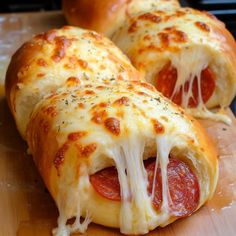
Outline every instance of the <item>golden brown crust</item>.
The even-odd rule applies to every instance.
[[[32,111],[34,106],[42,97],[51,92],[68,80],[72,85],[80,83],[80,77],[84,76],[97,78],[97,80],[110,79],[117,71],[120,79],[136,78],[140,75],[130,64],[129,60],[123,55],[119,49],[114,46],[111,41],[92,31],[84,31],[75,27],[65,26],[59,30],[51,30],[45,33],[37,35],[30,41],[24,44],[13,56],[6,75],[6,94],[9,106],[16,120],[17,126],[23,138],[25,137],[26,124]],[[100,60],[100,53],[102,52],[108,56],[104,60]],[[91,40],[84,41],[84,37]],[[82,48],[87,48],[81,53]],[[104,72],[100,75],[100,70]]]
[[[222,50],[226,57],[228,57],[231,64],[232,63],[235,69],[236,67],[236,44],[235,40],[233,36],[225,26],[225,24],[214,16],[214,15],[209,14],[211,13],[205,11],[201,11],[189,8],[185,9],[190,11],[189,12],[196,15],[197,16],[202,17],[202,21],[196,21],[195,23],[202,33],[212,31],[212,40],[217,40],[220,44],[220,46]],[[208,39],[211,40],[211,34]]]
[[[64,14],[69,24],[82,27],[87,29],[91,29],[104,34],[107,36],[111,36],[123,23],[126,20],[131,16],[138,13],[138,12],[162,8],[160,9],[178,8],[179,4],[177,0],[119,0],[88,0],[63,0],[62,5]]]
[[[226,27],[221,24],[223,23],[218,20],[216,20],[214,26],[213,24],[211,25],[212,29],[214,32],[222,42],[221,47],[225,56],[225,57],[229,58],[229,63],[231,63],[233,68],[236,68],[236,43],[234,38],[230,32],[228,31]],[[236,82],[236,78],[234,82],[235,84]]]
[[[5,84],[6,98],[12,113],[14,114],[16,110],[15,109],[15,94],[17,90],[18,89],[17,84],[21,82],[18,74],[19,72],[23,73],[29,69],[29,65],[30,63],[37,53],[37,52],[41,50],[41,45],[32,43],[31,42],[27,42],[21,46],[13,55],[10,63],[7,70]]]
[[[25,100],[34,96],[34,91],[29,83],[38,82],[37,74],[41,80],[36,85],[42,95],[45,90],[50,91],[42,97],[37,97],[37,102],[32,106],[29,117],[27,117],[26,139],[35,162],[44,181],[59,208],[60,216],[65,217],[65,224],[68,218],[86,216],[87,211],[92,214],[92,220],[100,224],[113,227],[119,227],[123,230],[120,217],[125,217],[121,212],[123,202],[115,203],[97,195],[89,181],[89,176],[109,166],[118,165],[116,161],[123,157],[116,152],[123,152],[127,162],[133,160],[132,166],[136,166],[140,157],[144,159],[155,156],[158,148],[157,140],[162,140],[164,145],[171,145],[171,151],[176,149],[180,152],[191,154],[197,164],[195,168],[201,185],[201,197],[198,208],[213,194],[218,175],[216,154],[200,125],[189,116],[180,108],[159,94],[153,86],[141,80],[136,71],[131,65],[108,40],[94,33],[70,27],[65,29],[56,30],[37,36],[31,41],[27,43],[15,54],[9,67],[6,79],[6,91],[9,103],[15,119],[25,114],[22,105],[16,102],[23,96]],[[152,219],[138,232],[134,226],[128,233],[145,233],[159,225],[163,226],[170,223],[176,219],[169,215],[161,224],[158,220],[152,223]],[[70,56],[70,51],[78,57],[79,66],[70,70],[64,66]],[[16,96],[19,84],[25,88],[29,85],[28,97],[24,97],[25,93]],[[148,207],[138,205],[143,207],[140,211],[134,207],[133,215],[142,216],[139,212],[147,211]],[[45,83],[49,80],[54,85],[60,77],[60,84],[52,91],[47,87],[51,88],[51,84]],[[149,196],[146,200],[151,208],[150,213],[159,214],[153,211]],[[65,35],[74,42],[69,48]],[[134,168],[127,168],[128,176],[132,176]],[[15,104],[23,113],[13,112]],[[77,75],[81,72],[90,72],[89,76]],[[136,153],[136,149],[142,146],[145,141],[143,149]],[[130,224],[139,225],[134,219]],[[109,55],[101,60],[103,54]],[[135,192],[134,198],[141,193]],[[58,33],[58,40],[53,40]],[[93,54],[86,54],[92,49]],[[129,152],[134,152],[130,159]],[[142,177],[141,182],[147,184]],[[144,185],[144,193],[148,187]],[[46,71],[40,71],[43,67]],[[164,158],[168,158],[168,152]],[[69,71],[74,73],[64,73]]]
[[[102,33],[106,33],[112,26],[111,22],[115,21],[116,16],[119,12],[130,0],[102,0],[104,1],[96,0],[89,0],[91,1],[83,0],[63,0],[63,11],[68,22],[73,25],[83,27],[81,28],[91,29]]]
[[[205,129],[202,127],[198,121],[190,117],[190,119],[192,119],[194,126],[193,128],[198,138],[199,144],[201,148],[202,154],[202,156],[207,156],[208,158],[204,160],[209,163],[209,165],[204,165],[209,167],[207,171],[209,175],[210,185],[210,190],[208,194],[208,200],[213,196],[217,184],[219,171],[218,154],[216,150],[217,150],[214,143],[212,141],[208,136]]]
[[[68,181],[72,186],[76,186],[78,181],[83,174],[80,171],[79,166],[84,163],[89,169],[94,161],[92,158],[95,151],[101,144],[97,143],[83,144],[83,139],[86,139],[93,134],[88,131],[96,129],[87,127],[88,132],[77,129],[65,136],[65,131],[61,131],[59,127],[55,130],[55,125],[58,121],[59,112],[58,111],[58,98],[66,96],[65,92],[58,97],[53,95],[40,104],[39,109],[35,111],[33,116],[28,126],[27,135],[27,141],[33,155],[34,160],[48,188],[54,199],[61,193],[60,186],[64,181]],[[198,122],[191,117],[184,113],[182,109],[172,104],[178,114],[183,116],[183,119],[191,120],[191,131],[197,139],[187,138],[187,145],[192,151],[197,153],[196,158],[199,158],[199,162],[202,169],[204,168],[209,179],[204,183],[202,176],[198,176],[202,186],[202,198],[198,207],[200,207],[214,192],[218,175],[218,162],[216,158],[216,153],[214,147],[203,129]],[[93,213],[93,221],[106,226],[119,228],[119,215],[121,202],[113,202],[97,194],[90,184],[88,191],[90,201],[87,209],[83,209],[83,216],[86,217],[86,210],[88,210]],[[157,135],[160,135],[159,128],[159,124],[151,118],[150,126],[155,136],[158,128]],[[74,165],[73,172],[74,178],[68,177],[67,169]],[[162,226],[166,225],[177,219],[176,217],[170,217]],[[115,99],[113,103],[116,109],[124,105],[116,105],[119,99]],[[165,125],[166,132],[161,127],[161,134],[168,132],[169,126]],[[103,165],[109,166],[115,163],[109,163],[107,158]],[[104,104],[98,103],[102,109],[109,109]],[[205,184],[209,184],[210,188],[203,194],[206,188]],[[115,136],[108,130],[107,132],[113,138]],[[122,136],[125,137],[125,132],[122,128]],[[63,112],[59,113],[66,113],[66,105]],[[169,116],[169,123],[173,119]],[[70,115],[67,114],[68,120],[70,120]],[[176,126],[172,131],[173,133],[177,128]],[[94,124],[102,127],[102,124]],[[110,215],[109,219],[104,216]],[[61,137],[63,141],[59,143]],[[131,101],[132,96],[128,98]],[[188,160],[182,157],[184,161]],[[103,135],[107,134],[104,131]],[[90,114],[86,112],[88,116]],[[133,114],[133,119],[135,119]]]
[[[202,67],[201,63],[205,62],[205,69],[207,65],[216,79],[214,92],[205,104],[207,108],[222,107],[229,106],[236,93],[236,43],[233,37],[222,22],[206,12],[188,8],[179,8],[179,9],[167,12],[161,11],[149,11],[148,13],[137,15],[131,18],[129,22],[123,25],[113,36],[113,40],[128,56],[136,68],[144,75],[148,82],[156,85],[157,81],[157,76],[167,63],[171,62],[172,66],[176,68],[178,72],[181,76],[177,77],[178,81],[176,84],[181,84],[181,87],[190,77],[190,73],[196,73],[196,67]],[[198,117],[202,115],[203,117],[209,115],[196,111],[197,109],[190,112]],[[193,68],[190,70],[184,69],[187,64],[187,68]],[[174,87],[177,92],[179,87]]]

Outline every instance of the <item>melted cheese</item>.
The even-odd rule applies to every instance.
[[[203,118],[210,119],[216,121],[221,121],[229,125],[233,122],[232,121],[230,117],[226,114],[223,108],[221,108],[214,112],[214,111],[207,109],[207,107],[203,104],[201,108],[202,109],[193,108],[195,109],[189,108],[188,108],[187,112],[191,115],[192,115],[198,118]]]
[[[138,73],[131,65],[129,61],[111,41],[94,32],[81,29],[75,27],[67,26],[58,30],[53,30],[43,34],[34,37],[31,41],[27,42],[23,48],[19,49],[18,53],[24,58],[28,50],[32,50],[32,58],[28,61],[21,60],[21,65],[16,72],[17,78],[16,85],[18,88],[15,95],[16,99],[14,99],[16,111],[15,116],[17,126],[22,136],[25,137],[26,128],[30,118],[31,113],[37,103],[52,92],[64,85],[69,78],[74,79],[74,85],[86,81],[105,81],[120,75],[120,78],[128,80],[133,77],[139,79]],[[69,46],[62,46],[64,45],[56,42],[59,39]],[[51,59],[57,54],[62,56],[55,60]],[[52,37],[52,43],[45,39],[47,37]],[[54,55],[54,51],[61,52]],[[30,70],[26,69],[30,64]],[[28,48],[25,53],[25,48]]]
[[[156,220],[156,215],[152,208],[151,199],[148,195],[147,190],[147,184],[148,184],[146,172],[143,163],[144,141],[133,138],[121,144],[120,146],[113,148],[112,158],[114,159],[118,173],[121,189],[121,193],[122,201],[120,213],[120,228],[122,233],[130,234],[131,233],[135,234],[146,233],[149,231],[150,225],[155,218]]]
[[[127,3],[129,4],[128,6],[127,13],[128,11],[129,15],[136,15],[142,12],[146,12],[145,13],[151,10],[153,11],[156,10],[167,11],[179,8],[180,6],[178,1],[176,0],[168,0],[170,1],[162,0],[145,0],[147,1],[139,0],[134,0],[136,1],[131,1]]]
[[[71,233],[78,232],[83,233],[86,231],[89,224],[92,220],[90,214],[86,210],[86,215],[81,224],[82,207],[83,209],[86,205],[86,201],[88,201],[88,196],[85,191],[84,191],[90,183],[89,184],[89,179],[87,174],[80,176],[80,178],[78,184],[76,194],[77,192],[77,200],[74,204],[76,208],[75,220],[73,224],[71,225],[67,224],[67,220],[73,217],[73,215],[69,216],[66,215],[64,211],[65,207],[64,205],[69,201],[73,201],[74,200],[69,197],[74,195],[75,188],[68,186],[67,187],[66,193],[67,197],[67,201],[66,202],[63,198],[63,194],[61,194],[65,191],[62,189],[59,195],[57,200],[58,204],[59,215],[57,223],[58,223],[58,227],[52,230],[53,235],[58,236],[67,236],[71,234]],[[80,168],[81,173],[82,172],[87,172],[86,167],[82,165]]]
[[[155,168],[155,176],[156,176],[158,164],[160,161],[161,173],[163,182],[162,183],[162,191],[163,200],[160,213],[153,209],[152,202],[154,195],[153,191],[150,197],[147,191],[148,184],[147,175],[143,162],[143,153],[145,144],[143,140],[136,138],[131,138],[107,151],[114,161],[118,172],[122,201],[121,199],[120,220],[120,229],[122,233],[129,234],[144,234],[157,226],[165,223],[170,216],[169,209],[169,201],[170,197],[167,176],[167,167],[169,160],[169,155],[172,148],[179,141],[172,141],[175,139],[164,135],[156,138],[157,152],[157,156]],[[154,190],[155,182],[154,180],[152,188]]]
[[[169,199],[171,199],[169,193],[168,181],[167,174],[167,167],[169,160],[169,154],[171,150],[172,146],[172,142],[166,137],[168,136],[164,136],[162,137],[158,137],[156,141],[157,143],[158,151],[157,156],[159,157],[158,159],[160,163],[161,172],[162,180],[162,205],[161,209],[162,215],[160,224],[161,224],[165,221],[166,221],[169,215]],[[156,162],[155,173],[158,165]]]
[[[155,170],[156,174],[158,165],[160,162],[162,181],[162,193],[163,199],[160,212],[158,212],[153,209],[152,202],[154,196],[154,192],[150,197],[147,191],[148,183],[147,174],[143,162],[143,156],[145,144],[144,140],[136,138],[130,138],[108,150],[106,152],[114,161],[117,169],[121,192],[120,227],[120,232],[127,234],[143,234],[147,233],[152,229],[159,225],[165,224],[166,220],[170,217],[169,210],[169,201],[170,199],[167,176],[167,167],[169,160],[169,156],[171,149],[179,142],[168,136],[164,135],[156,138],[157,152],[157,156]],[[78,231],[83,234],[86,230],[88,225],[92,219],[89,211],[84,221],[80,224],[81,214],[81,208],[83,204],[86,204],[86,201],[81,193],[88,183],[88,174],[80,178],[78,189],[79,194],[78,196],[76,220],[72,225],[65,225],[68,219],[63,212],[64,206],[59,204],[59,209],[60,215],[58,219],[58,227],[52,231],[55,236],[67,236],[71,233]],[[152,189],[154,189],[155,181],[153,181]]]
[[[90,90],[96,92],[96,96],[81,95],[81,98],[85,104],[84,109],[80,109],[77,105],[81,101],[79,96],[75,96],[77,91],[83,91],[86,83],[78,85],[78,88],[59,88],[57,96],[45,99],[43,108],[41,109],[45,111],[46,107],[57,106],[54,111],[59,111],[53,121],[54,129],[58,132],[57,139],[62,145],[65,141],[65,138],[72,132],[86,129],[88,133],[83,139],[82,145],[88,143],[97,143],[100,147],[95,159],[101,163],[101,156],[105,156],[112,161],[107,161],[111,166],[113,162],[117,168],[120,185],[122,200],[119,215],[119,226],[122,233],[129,234],[144,234],[160,225],[165,225],[168,221],[170,217],[168,206],[170,198],[167,177],[167,169],[169,154],[172,149],[177,146],[187,148],[187,141],[189,138],[194,139],[195,135],[191,130],[192,124],[185,121],[184,116],[180,114],[176,107],[172,107],[165,98],[160,96],[161,102],[157,99],[150,99],[145,104],[140,101],[147,97],[156,98],[157,93],[135,83],[137,89],[126,92],[125,81],[121,81],[115,86],[107,84],[105,90],[95,89],[99,83],[90,86]],[[89,170],[82,166],[79,172],[83,175],[77,178],[72,174],[71,167],[75,165],[69,160],[67,155],[65,166],[62,172],[63,176],[58,177],[58,188],[56,200],[60,215],[58,219],[58,228],[53,231],[55,236],[65,236],[78,231],[84,233],[90,221],[93,221],[93,208],[89,208],[91,194],[86,190],[91,186],[88,175],[101,169],[91,166]],[[109,96],[109,104],[112,104],[124,95],[129,98],[129,106],[124,106],[111,105],[106,108],[109,117],[115,117],[118,108],[123,112],[123,118],[120,124],[121,135],[118,137],[114,137],[103,126],[99,126],[95,123],[91,121],[92,114],[90,110],[91,105],[98,104],[105,101]],[[153,154],[145,157],[145,148],[150,147],[150,143],[154,152],[154,154],[156,149],[157,162],[155,172],[157,172],[157,167],[160,163],[162,177],[163,201],[160,211],[156,211],[153,207],[152,202],[154,194],[149,195],[147,191],[148,184],[147,175],[143,162],[144,158],[153,156]],[[165,128],[164,134],[156,134],[152,122],[146,117],[156,117],[157,120],[161,120],[160,114],[170,117]],[[146,93],[145,98],[135,93],[138,88]],[[71,225],[67,225],[67,220],[73,217],[77,220]],[[145,113],[139,113],[137,107],[141,108],[145,108]],[[84,217],[86,210],[87,213],[84,221],[80,222],[82,214]],[[67,183],[73,183],[74,179],[79,182],[71,186]],[[178,120],[178,126],[175,126],[174,120]],[[63,121],[65,125],[58,126]],[[96,162],[91,159],[91,163]],[[64,104],[66,100],[68,105]],[[162,122],[166,122],[165,118]]]
[[[28,75],[22,83],[21,96],[26,92],[22,88],[27,87],[27,96],[23,96],[22,100],[31,100],[35,92],[32,87],[37,87],[39,93],[31,107],[30,116],[23,122],[28,125],[27,134],[27,142],[49,190],[57,204],[59,210],[58,227],[52,231],[55,236],[66,236],[74,232],[84,233],[89,223],[93,220],[93,212],[98,209],[89,209],[89,202],[91,198],[89,175],[94,173],[94,165],[104,168],[111,165],[112,160],[117,168],[122,198],[119,219],[121,232],[129,234],[143,234],[160,225],[167,224],[170,217],[168,206],[170,198],[167,177],[167,169],[169,153],[175,146],[187,148],[187,139],[196,140],[191,148],[199,150],[198,136],[194,130],[194,123],[187,119],[183,111],[156,92],[150,85],[136,81],[129,81],[130,78],[140,78],[136,72],[126,59],[110,42],[96,41],[99,36],[91,32],[89,39],[86,32],[70,28],[68,35],[72,45],[66,52],[66,57],[51,67],[35,67],[35,73],[27,70]],[[148,145],[153,154],[157,148],[157,162],[155,172],[160,162],[162,180],[163,200],[160,212],[153,209],[152,203],[153,193],[150,197],[147,191],[148,181],[147,175],[143,162],[145,149]],[[64,62],[72,63],[70,58],[75,55],[87,60],[81,66],[88,65],[83,69],[76,66],[77,70],[64,69]],[[51,61],[51,55],[46,54],[52,43],[42,42],[44,47],[41,53],[47,61]],[[68,137],[75,132],[87,134],[75,140]],[[90,145],[95,145],[97,150],[86,153],[82,152]],[[41,83],[35,79],[41,70],[45,73],[46,78],[41,78]],[[153,121],[163,126],[164,134],[155,128]],[[128,104],[116,104],[124,97],[128,98]],[[111,162],[101,163],[102,156],[106,156]],[[67,220],[75,217],[74,224],[67,225]],[[109,118],[117,121],[112,124],[105,123]],[[54,87],[56,82],[51,78],[57,80],[62,77],[62,81]],[[68,147],[68,150],[61,151],[60,147]],[[89,46],[94,41],[94,50]],[[101,117],[96,117],[98,112],[102,113]],[[41,87],[34,86],[38,83],[42,84]],[[151,145],[146,140],[153,141]],[[103,211],[106,212],[106,207],[103,206]],[[86,216],[82,222],[81,216]],[[63,30],[59,35],[64,35]],[[98,43],[101,47],[95,47]],[[59,151],[59,161],[57,155]]]
[[[200,47],[198,48],[194,47],[190,49],[188,48],[183,49],[177,54],[171,54],[169,55],[172,66],[177,69],[177,79],[171,98],[172,100],[174,96],[182,87],[182,101],[181,106],[187,110],[190,114],[196,117],[207,118],[218,121],[222,121],[229,124],[231,123],[231,119],[226,115],[222,114],[222,109],[215,112],[212,111],[207,108],[203,101],[201,87],[201,71],[207,68],[211,60],[211,55],[204,48]],[[196,108],[189,108],[188,103],[190,98],[194,98],[192,91],[193,87],[193,83],[195,78],[197,78],[198,94],[198,104]],[[183,90],[186,81],[189,81],[189,86],[187,91]]]
[[[174,54],[170,55],[170,59],[173,67],[176,68],[177,72],[177,79],[173,93],[171,98],[173,98],[174,94],[178,92],[179,91],[181,87],[183,87],[187,80],[188,82],[189,80],[189,87],[188,91],[184,91],[184,89],[182,89],[183,94],[181,107],[187,108],[188,106],[188,102],[191,97],[193,97],[192,90],[193,81],[196,76],[197,80],[198,88],[200,88],[200,79],[201,74],[202,70],[206,68],[208,65],[210,60],[210,56],[201,48],[194,48],[192,49],[184,49],[177,54]],[[202,106],[203,103],[201,94],[200,92],[199,94],[199,106]]]
[[[178,10],[159,12],[152,11],[148,12],[153,18],[157,17],[161,21],[157,23],[145,17],[139,15],[132,17],[130,21],[123,25],[114,35],[112,39],[128,56],[131,60],[134,66],[145,76],[146,80],[156,86],[156,78],[159,72],[170,60],[173,66],[177,69],[178,75],[177,81],[173,95],[188,81],[190,85],[188,91],[183,92],[182,106],[187,109],[187,112],[197,117],[210,119],[230,123],[230,118],[222,113],[222,108],[228,107],[235,95],[236,89],[234,63],[235,54],[232,58],[233,51],[235,51],[228,37],[228,33],[221,22],[208,16],[204,13],[188,8],[181,8]],[[198,88],[200,88],[200,79],[201,71],[209,66],[217,78],[215,82],[216,87],[210,99],[204,104],[202,100],[201,89],[198,90],[199,105],[195,109],[187,108],[188,100],[193,96],[192,91],[193,82],[195,77],[197,78]],[[217,111],[209,110],[218,106],[221,108]],[[197,24],[200,22],[201,27]],[[227,96],[224,92],[227,91]]]
[[[188,139],[194,140],[198,143],[195,132],[193,131],[191,122],[186,122],[185,116],[165,98],[135,81],[129,85],[137,86],[127,92],[126,81],[120,81],[115,85],[111,84],[101,89],[100,83],[90,84],[89,90],[95,93],[91,95],[84,92],[87,82],[82,83],[76,87],[65,86],[57,90],[56,94],[39,103],[32,116],[33,125],[38,128],[38,122],[44,119],[51,123],[53,134],[57,142],[56,151],[65,143],[69,134],[79,131],[86,131],[87,135],[76,141],[78,145],[85,146],[92,143],[96,143],[98,148],[94,156],[85,158],[92,164],[85,168],[76,162],[80,159],[78,149],[71,150],[67,153],[61,166],[61,176],[56,176],[57,182],[51,191],[59,209],[58,228],[53,231],[55,236],[66,236],[74,232],[85,232],[89,222],[93,220],[94,213],[96,200],[92,199],[94,206],[89,206],[92,196],[88,190],[91,186],[89,179],[89,175],[114,164],[117,168],[122,198],[120,207],[117,211],[115,225],[120,227],[121,232],[127,234],[144,234],[160,225],[166,225],[170,219],[170,215],[168,207],[170,198],[167,177],[167,169],[169,154],[174,147],[188,149]],[[163,201],[160,211],[155,211],[152,202],[154,194],[150,195],[147,191],[148,183],[147,174],[142,160],[156,155],[157,157],[156,174],[159,163],[161,168],[163,197]],[[105,110],[108,117],[117,117],[117,111],[122,114],[120,121],[120,135],[116,136],[104,126],[93,122],[94,112],[94,107],[98,107],[96,111]],[[152,122],[153,117],[163,125],[165,132],[157,134]],[[117,100],[125,96],[129,99],[127,105],[117,105]],[[51,117],[51,113],[44,112],[53,106],[55,116]],[[71,225],[66,224],[68,219],[75,217],[75,222]],[[76,166],[80,165],[79,176],[78,178]],[[151,154],[145,155],[147,148],[151,150]],[[81,102],[85,103],[83,109],[78,106]],[[106,101],[107,107],[99,106]],[[87,217],[81,223],[81,216]],[[106,209],[101,209],[102,213],[106,214]],[[73,143],[69,143],[69,147],[73,148]],[[136,92],[146,92],[141,95]],[[54,151],[46,155],[53,155]],[[39,113],[43,116],[34,116]],[[144,98],[147,103],[142,103]],[[75,160],[70,156],[75,155]],[[34,133],[35,129],[29,130]],[[52,137],[49,134],[46,138]]]

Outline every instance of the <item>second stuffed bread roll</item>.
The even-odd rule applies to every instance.
[[[62,5],[65,16],[69,24],[86,28],[91,29],[104,34],[110,38],[116,30],[122,25],[126,19],[143,12],[153,10],[162,10],[166,11],[180,7],[178,0],[101,0],[64,0]]]
[[[176,103],[187,109],[188,112],[198,117],[212,118],[218,120],[230,121],[224,115],[220,114],[221,109],[218,114],[210,112],[209,109],[218,106],[222,108],[229,106],[235,95],[236,91],[236,44],[232,35],[228,32],[223,23],[218,20],[213,16],[205,12],[202,12],[188,8],[181,8],[176,10],[167,12],[161,11],[153,11],[144,13],[127,20],[126,24],[118,30],[113,39],[116,44],[127,54],[136,68],[146,77],[147,81],[151,83],[167,97],[171,99]]]
[[[200,125],[180,108],[156,91],[155,87],[141,80],[137,72],[122,53],[108,40],[93,32],[74,28],[68,27],[36,36],[13,56],[6,78],[6,92],[9,106],[16,121],[19,130],[23,133],[38,169],[59,210],[58,227],[52,232],[57,236],[66,236],[74,232],[84,232],[91,221],[106,226],[118,228],[124,234],[144,234],[159,226],[164,226],[180,218],[188,216],[197,210],[213,195],[218,177],[218,164],[216,152]],[[29,55],[29,48],[33,49]],[[35,98],[33,102],[28,99]],[[70,43],[64,43],[70,39]],[[59,48],[64,50],[54,50]]]

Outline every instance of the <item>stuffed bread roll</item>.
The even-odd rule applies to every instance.
[[[229,106],[235,95],[236,91],[236,44],[234,39],[224,26],[224,24],[206,12],[202,12],[188,8],[180,8],[180,9],[168,12],[156,11],[148,12],[135,17],[127,21],[123,27],[119,29],[113,38],[114,42],[128,55],[134,65],[145,77],[147,81],[151,83],[168,98],[185,108],[189,113],[199,117],[209,118],[229,122],[229,118],[221,114],[222,109],[217,113],[211,113],[208,109],[218,107],[223,108]]]
[[[34,110],[27,128],[27,141],[35,162],[45,182],[59,209],[58,228],[54,230],[54,235],[67,235],[75,231],[84,232],[90,221],[106,226],[118,228],[125,234],[144,234],[158,226],[164,226],[179,218],[190,215],[205,203],[212,195],[216,185],[218,174],[218,165],[215,151],[198,123],[186,115],[182,110],[158,93],[149,84],[142,82],[113,81],[108,84],[100,83],[93,84],[88,81],[82,85],[67,83],[53,94],[40,101]],[[72,225],[66,225],[67,220],[71,218],[76,219]],[[84,216],[84,221],[81,222],[80,216]]]
[[[23,45],[13,56],[7,71],[6,80],[7,99],[16,122],[17,127],[23,137],[25,137],[25,132],[29,117],[36,103],[50,92],[53,92],[56,88],[65,83],[66,80],[76,80],[78,83],[87,79],[93,75],[93,80],[110,80],[115,75],[119,75],[120,78],[126,79],[139,77],[137,71],[131,66],[129,61],[111,41],[92,31],[85,31],[74,27],[66,26],[58,30],[51,30],[45,33],[37,35],[31,40]]]
[[[178,0],[101,0],[63,0],[62,3],[63,11],[67,20],[69,24],[82,27],[87,29],[91,29],[104,34],[109,37],[123,24],[126,19],[136,14],[143,12],[157,9],[166,11],[180,7]]]
[[[132,66],[121,56],[115,60],[118,66],[126,64],[121,71],[115,68],[115,63],[109,62],[112,71],[100,66],[100,61],[106,61],[107,49],[103,49],[95,59],[90,62],[90,54],[84,45],[96,43],[98,49],[103,42],[91,41],[91,31],[70,29],[65,37],[73,39],[77,43],[73,50],[76,60],[80,60],[83,54],[88,64],[88,68],[95,68],[85,76],[81,75],[85,68],[74,66],[68,74],[67,60],[62,64],[55,64],[53,50],[42,50],[42,45],[53,49],[58,44],[56,39],[49,42],[45,39],[33,52],[30,62],[43,57],[47,65],[41,73],[45,73],[38,84],[37,102],[31,105],[30,114],[25,115],[24,104],[17,102],[22,96],[15,96],[19,92],[12,80],[10,69],[22,68],[11,66],[23,63],[18,57],[14,56],[8,71],[6,91],[10,108],[16,120],[22,120],[21,115],[27,118],[25,137],[38,169],[59,210],[58,227],[52,232],[57,236],[66,236],[73,232],[84,232],[91,221],[103,225],[120,229],[122,233],[131,234],[144,234],[158,226],[164,226],[179,218],[189,216],[204,204],[213,194],[216,186],[218,175],[218,162],[214,148],[199,124],[182,110],[160,94],[153,86],[141,80]],[[28,77],[20,87],[28,86],[28,80],[32,84],[38,79],[35,70],[41,72],[41,68],[33,64],[27,67]],[[36,84],[35,89],[27,90],[28,99],[35,96]],[[118,48],[109,53],[109,58],[117,58]],[[25,57],[30,52],[22,47],[20,59]],[[70,46],[65,51],[68,57]],[[67,224],[67,220],[72,218],[71,224]],[[62,31],[54,30],[54,35]],[[49,84],[49,78],[53,78]]]

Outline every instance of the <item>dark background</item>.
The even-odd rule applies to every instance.
[[[236,0],[180,0],[181,6],[187,6],[202,10],[206,10],[209,11],[225,23],[227,28],[231,31],[236,39]],[[4,1],[0,0],[0,13],[23,12],[42,11],[61,10],[61,0],[8,0]],[[236,97],[230,106],[236,116]]]

